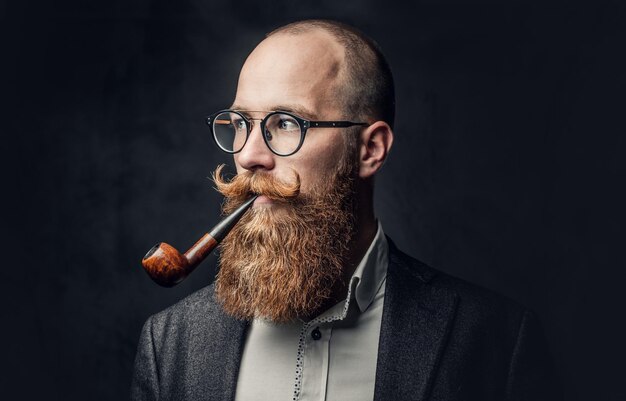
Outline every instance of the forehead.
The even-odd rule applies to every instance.
[[[259,44],[247,59],[240,73],[235,103],[238,108],[253,110],[272,110],[279,105],[286,105],[310,110],[315,115],[337,114],[337,89],[341,82],[344,66],[344,52],[342,47],[334,38],[324,31],[316,30],[297,34],[279,33],[268,38]]]

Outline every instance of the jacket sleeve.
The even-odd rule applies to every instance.
[[[507,383],[507,401],[517,401],[562,400],[563,398],[559,381],[556,376],[554,368],[540,324],[532,313],[527,311],[523,315],[519,329],[516,344],[511,359]]]
[[[131,387],[131,401],[157,401],[159,398],[159,382],[153,336],[153,322],[151,317],[145,323],[142,330],[135,359],[133,376]]]

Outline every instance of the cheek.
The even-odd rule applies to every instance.
[[[343,148],[342,144],[338,144],[339,146],[331,148],[327,147],[319,149],[317,152],[305,152],[300,160],[292,165],[291,167],[297,171],[301,179],[303,192],[309,192],[313,188],[317,188],[324,187],[327,182],[332,179],[341,163],[343,156]]]

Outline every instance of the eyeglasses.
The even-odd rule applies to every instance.
[[[301,147],[304,141],[308,128],[345,128],[353,126],[366,126],[370,124],[362,122],[340,121],[313,121],[307,120],[288,112],[280,111],[269,112],[263,119],[255,119],[245,116],[242,111],[232,110],[222,110],[206,118],[206,122],[210,127],[215,141],[219,148],[227,153],[234,154],[240,152],[245,145],[252,130],[253,120],[260,120],[260,126],[264,141],[269,149],[278,156],[290,156],[297,152]]]

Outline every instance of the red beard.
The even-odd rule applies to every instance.
[[[327,304],[336,289],[343,284],[344,273],[350,242],[354,235],[354,164],[343,161],[334,175],[318,181],[324,184],[305,195],[299,193],[299,180],[297,176],[293,184],[280,182],[268,173],[243,173],[226,183],[221,177],[221,166],[215,172],[214,177],[218,190],[227,198],[223,208],[225,213],[232,211],[253,193],[266,195],[276,202],[270,207],[251,208],[221,243],[220,269],[216,279],[216,297],[226,312],[240,319],[261,318],[276,322],[287,322],[299,318],[306,318],[320,312],[320,308]]]

